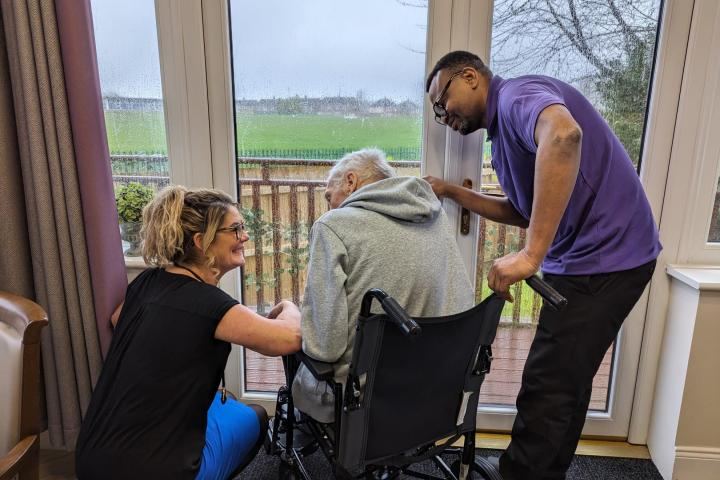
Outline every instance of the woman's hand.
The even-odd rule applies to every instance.
[[[279,318],[285,320],[292,320],[296,318],[299,323],[300,317],[300,312],[297,306],[293,303],[287,300],[283,300],[274,306],[268,314],[266,318],[272,319]]]

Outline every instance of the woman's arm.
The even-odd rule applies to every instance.
[[[111,316],[111,323],[114,329],[117,325],[117,321],[118,322],[121,311],[124,304],[123,300],[116,308]]]
[[[264,355],[271,356],[287,355],[299,351],[301,347],[300,318],[300,313],[297,307],[289,301],[283,301],[273,308],[268,318],[262,316],[242,305],[234,305],[223,317],[216,328],[215,335],[217,339],[244,346]]]

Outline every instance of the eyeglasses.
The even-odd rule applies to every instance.
[[[435,120],[438,124],[443,125],[447,125],[445,122],[448,113],[445,106],[441,101],[446,94],[453,79],[462,74],[462,71],[458,71],[451,75],[445,86],[442,90],[436,101],[433,104],[433,109],[435,116]]]
[[[234,232],[236,237],[236,240],[240,240],[242,234],[245,230],[245,226],[244,223],[237,223],[239,224],[234,224],[230,226],[216,229],[219,232]]]

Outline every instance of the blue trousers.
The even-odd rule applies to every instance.
[[[215,397],[208,412],[206,436],[206,442],[202,454],[202,459],[200,468],[196,480],[226,480],[247,458],[251,453],[261,434],[260,422],[255,412],[249,407],[231,398],[227,398],[226,404],[221,404],[219,391]]]

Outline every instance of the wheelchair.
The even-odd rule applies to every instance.
[[[305,458],[319,449],[328,461],[336,478],[390,479],[403,475],[426,479],[453,479],[480,478],[488,480],[503,480],[498,471],[487,459],[475,456],[476,414],[480,387],[491,366],[493,343],[505,300],[493,294],[467,312],[443,317],[411,318],[395,300],[380,289],[371,289],[364,296],[358,321],[349,373],[344,385],[335,381],[332,364],[315,361],[301,352],[283,358],[287,383],[278,392],[275,415],[268,428],[266,448],[268,454],[280,456],[280,478],[310,480]],[[316,379],[327,382],[334,395],[334,424],[323,424],[295,409],[291,389],[295,375],[301,363]],[[564,299],[536,276],[527,281],[551,306],[562,308]],[[413,469],[413,465],[430,459],[442,476]],[[380,301],[384,314],[370,314],[373,299]],[[462,447],[452,446],[462,438]]]

